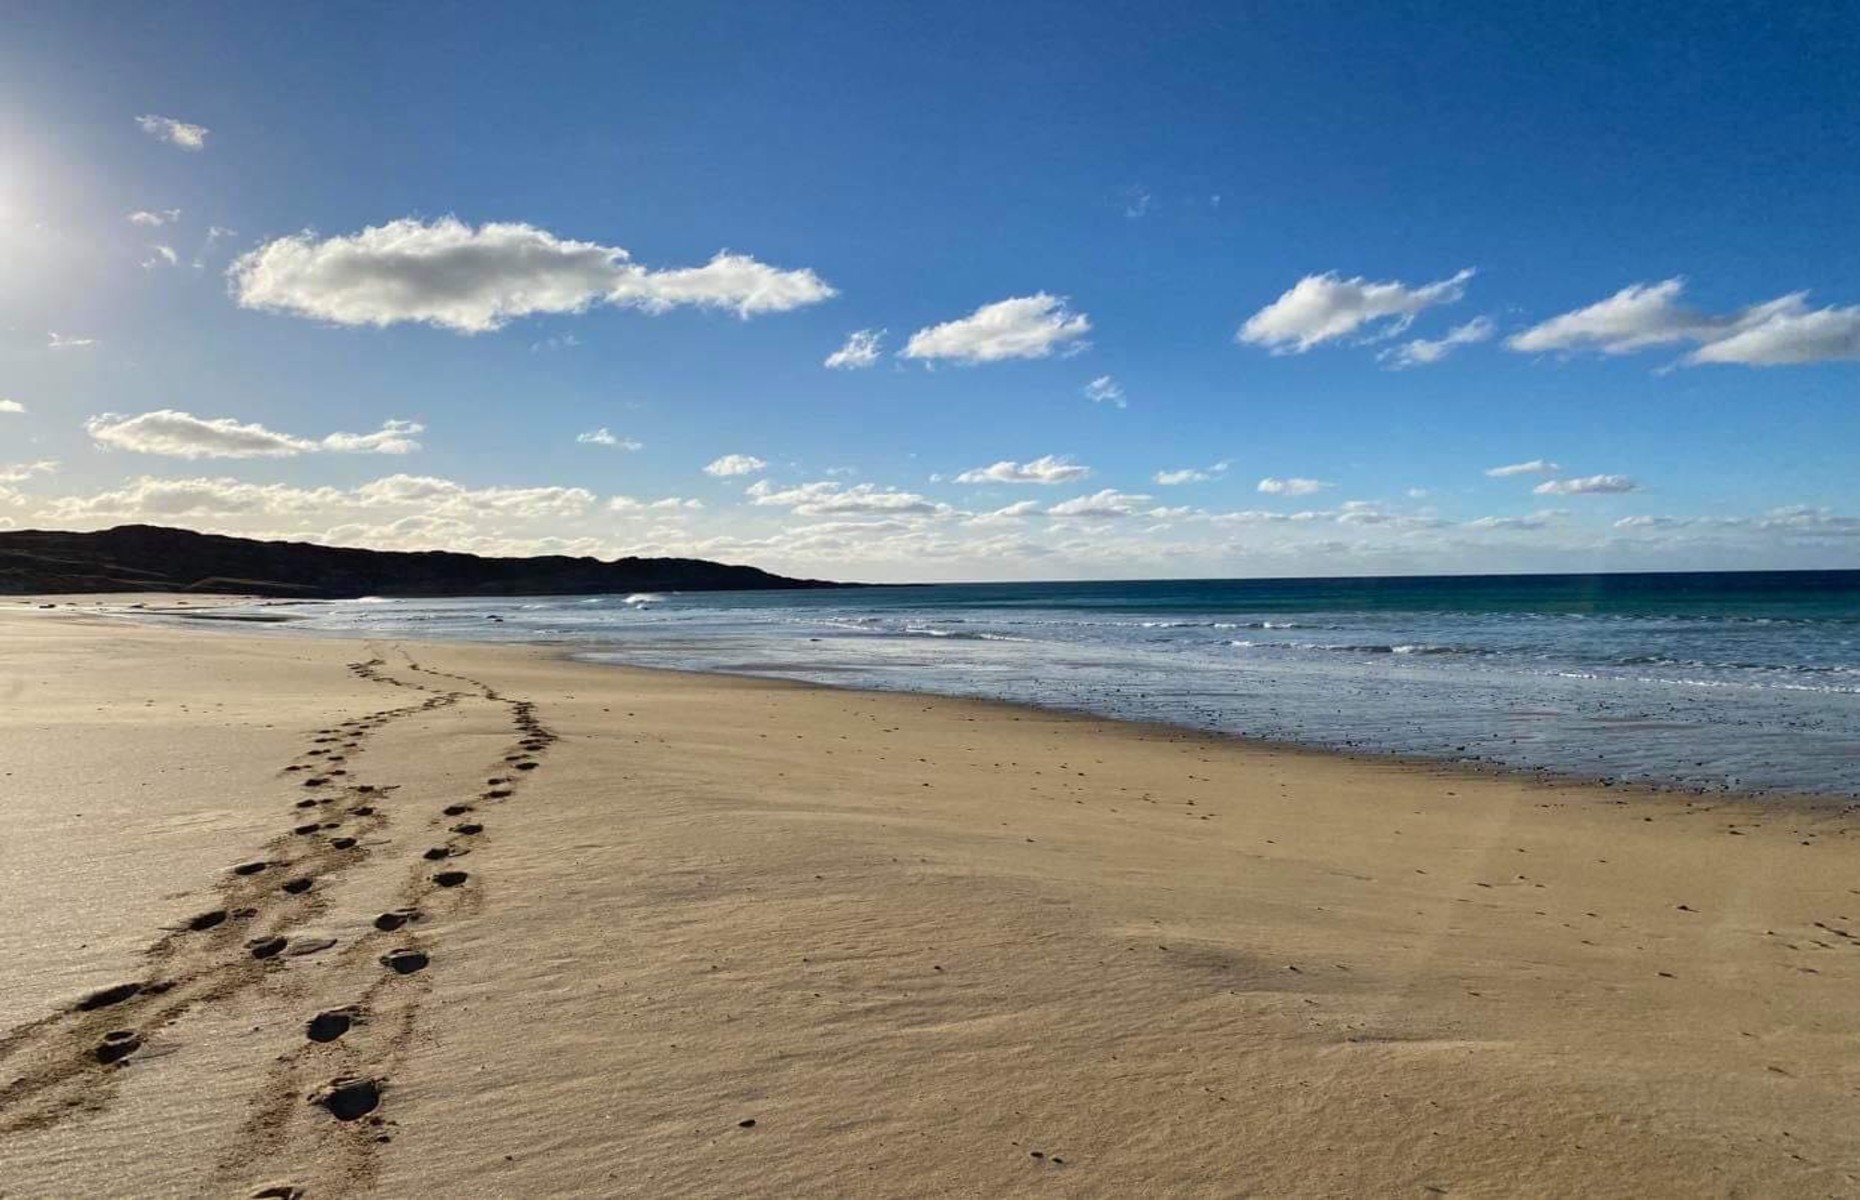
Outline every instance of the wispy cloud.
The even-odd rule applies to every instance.
[[[1528,461],[1515,463],[1486,469],[1484,474],[1490,477],[1503,478],[1525,475],[1549,475],[1558,473],[1562,468],[1557,464],[1543,459],[1536,459]]]
[[[616,448],[628,451],[642,450],[645,444],[630,437],[621,437],[614,434],[606,427],[602,427],[577,435],[576,443]]]
[[[260,424],[241,422],[232,418],[202,418],[177,410],[159,410],[132,416],[108,413],[88,418],[83,428],[99,446],[139,453],[189,459],[212,458],[281,458],[321,452],[405,455],[421,449],[414,437],[424,431],[423,426],[412,421],[388,420],[379,431],[363,434],[337,432],[317,440],[277,432]]]
[[[1489,340],[1495,332],[1495,324],[1487,317],[1481,316],[1451,329],[1440,339],[1414,339],[1380,352],[1378,359],[1389,363],[1391,369],[1397,370],[1434,364],[1446,360],[1458,347],[1480,343]]]
[[[1809,309],[1805,292],[1795,292],[1727,314],[1711,314],[1679,302],[1686,283],[1679,277],[1655,283],[1633,284],[1594,304],[1552,318],[1507,339],[1509,348],[1526,353],[1592,351],[1608,355],[1622,355],[1657,347],[1691,344],[1697,347],[1681,361],[1690,364],[1792,365],[1860,359],[1860,306]]]
[[[188,151],[199,151],[205,148],[210,132],[206,127],[159,115],[145,114],[136,118],[136,123],[146,134]]]
[[[93,338],[68,336],[53,332],[48,332],[48,348],[55,349],[88,348],[97,344],[97,340]]]
[[[1396,336],[1405,331],[1416,315],[1431,307],[1459,301],[1474,272],[1467,268],[1447,279],[1413,287],[1399,281],[1373,282],[1362,277],[1343,278],[1334,272],[1306,276],[1270,304],[1250,317],[1235,336],[1237,341],[1269,349],[1274,354],[1301,354],[1319,345],[1350,337],[1366,326],[1376,326],[1375,338]]]
[[[1109,374],[1094,378],[1083,388],[1083,394],[1095,403],[1106,403],[1121,409],[1127,406],[1126,398],[1123,388]]]
[[[825,359],[823,365],[832,369],[861,369],[873,366],[879,359],[884,330],[862,329],[849,334],[844,344]]]
[[[1260,480],[1256,486],[1258,492],[1266,494],[1289,496],[1301,496],[1310,495],[1334,487],[1332,483],[1315,479],[1295,477],[1287,478],[1267,477]]]
[[[132,224],[145,227],[159,227],[173,223],[179,220],[183,210],[176,208],[161,210],[138,210],[128,213],[127,220]]]
[[[1532,489],[1534,493],[1546,495],[1583,495],[1628,493],[1639,490],[1637,482],[1628,476],[1616,474],[1599,474],[1585,477],[1546,480]]]
[[[1230,462],[1222,461],[1203,468],[1184,468],[1172,470],[1162,470],[1155,473],[1153,480],[1157,485],[1174,486],[1208,481],[1227,472],[1230,466]]]

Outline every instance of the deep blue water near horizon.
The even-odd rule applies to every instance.
[[[1860,796],[1860,571],[1843,571],[934,585],[793,592],[687,593],[598,597],[348,601],[292,606],[304,627],[333,633],[555,643],[590,661],[784,677],[830,684],[993,698],[1312,744],[1705,789]]]

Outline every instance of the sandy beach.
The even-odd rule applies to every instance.
[[[224,628],[163,628],[12,603],[0,621],[0,1196],[1514,1196],[1844,1196],[1860,1192],[1860,856],[1842,808],[1655,795],[1293,750],[998,705],[578,664],[544,648],[346,642]]]

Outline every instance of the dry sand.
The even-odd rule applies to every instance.
[[[155,629],[11,605],[0,622],[0,1196],[106,1196],[1805,1196],[1860,1195],[1860,855],[1843,812],[1638,795],[1265,747],[1000,706],[579,665],[535,649],[339,642],[219,629]],[[402,909],[419,914],[392,931],[375,921]]]

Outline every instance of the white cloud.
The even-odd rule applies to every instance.
[[[607,502],[607,511],[632,515],[650,515],[700,510],[705,507],[701,500],[676,497],[670,497],[654,501],[644,501],[625,496],[614,496]]]
[[[1533,488],[1534,494],[1557,495],[1621,494],[1638,490],[1638,484],[1628,476],[1616,474],[1600,474],[1584,477],[1547,480]]]
[[[1108,374],[1091,380],[1083,390],[1083,394],[1095,403],[1108,403],[1120,409],[1127,407],[1125,394],[1121,386]]]
[[[1540,530],[1552,527],[1568,515],[1564,510],[1537,510],[1523,516],[1507,517],[1487,516],[1467,522],[1467,527],[1476,530]]]
[[[1803,296],[1785,297],[1764,308],[1762,315],[1740,321],[1740,327],[1727,336],[1708,342],[1690,355],[1687,361],[1694,364],[1738,364],[1756,366],[1795,365],[1827,361],[1860,360],[1860,305],[1807,311]]]
[[[576,443],[613,447],[628,451],[636,451],[644,448],[644,444],[630,437],[619,437],[604,426],[594,430],[578,434],[576,438]]]
[[[1804,292],[1793,293],[1724,315],[1713,315],[1679,303],[1686,281],[1676,277],[1655,284],[1634,284],[1595,304],[1554,317],[1508,339],[1507,346],[1522,352],[1593,350],[1614,356],[1659,346],[1693,343],[1698,347],[1683,360],[1690,364],[1789,365],[1860,358],[1860,306],[1809,309]]]
[[[1438,363],[1449,357],[1455,348],[1487,341],[1493,336],[1496,326],[1488,317],[1480,316],[1461,325],[1451,328],[1444,337],[1435,340],[1413,339],[1378,354],[1378,360],[1389,361],[1392,369],[1401,369]]]
[[[1134,185],[1123,190],[1124,215],[1131,220],[1142,219],[1149,211],[1153,202],[1153,196],[1149,189],[1140,185]]]
[[[1313,494],[1334,486],[1328,482],[1313,479],[1294,477],[1289,478],[1267,477],[1260,480],[1257,486],[1257,491],[1267,494],[1291,496],[1303,496]]]
[[[136,118],[137,125],[149,135],[185,150],[198,151],[205,147],[210,131],[205,127],[164,116],[145,114]]]
[[[970,524],[981,525],[1015,522],[1038,514],[1042,509],[1039,501],[1027,500],[1014,503],[992,511],[978,515],[970,519]]]
[[[1405,330],[1417,314],[1432,306],[1458,301],[1474,272],[1468,268],[1443,281],[1412,287],[1398,281],[1372,282],[1360,276],[1344,280],[1334,272],[1306,276],[1270,304],[1249,318],[1237,333],[1235,340],[1268,348],[1275,354],[1303,353],[1320,344],[1348,337],[1367,324],[1386,322],[1376,337],[1394,336]]]
[[[756,506],[786,507],[803,516],[841,515],[866,513],[921,514],[948,512],[948,506],[934,502],[921,495],[865,483],[847,487],[836,481],[822,481],[781,488],[763,480],[752,485],[745,492]]]
[[[161,210],[136,210],[127,214],[127,220],[133,224],[146,227],[159,227],[179,221],[182,210],[176,208]]]
[[[141,262],[140,266],[144,269],[151,269],[163,266],[178,266],[179,258],[176,252],[172,247],[161,244],[150,244],[148,248],[150,253],[149,257]]]
[[[471,334],[499,329],[515,318],[546,313],[580,313],[599,303],[658,313],[680,305],[729,309],[744,317],[817,303],[837,293],[811,270],[779,270],[740,254],[720,253],[704,267],[653,271],[632,262],[624,249],[562,238],[523,223],[488,223],[475,229],[451,216],[428,223],[410,218],[323,240],[308,232],[274,240],[236,259],[227,272],[243,307],[295,314],[351,326],[419,322]]]
[[[1049,516],[1064,518],[1121,518],[1136,514],[1140,507],[1153,499],[1147,495],[1126,493],[1112,489],[1104,489],[1096,493],[1055,504],[1046,509]]]
[[[1558,464],[1542,459],[1538,459],[1485,469],[1484,474],[1490,477],[1502,478],[1533,474],[1546,475],[1556,474],[1562,469]]]
[[[24,414],[27,410],[24,405],[19,402],[9,399],[0,399],[0,414]]]
[[[413,437],[424,432],[424,425],[411,421],[392,419],[385,422],[381,430],[369,434],[333,433],[322,439],[321,449],[341,453],[372,453],[398,455],[416,452],[422,447]]]
[[[334,433],[319,441],[277,432],[256,423],[243,423],[231,418],[201,418],[182,411],[160,410],[132,416],[106,413],[87,419],[84,430],[100,445],[114,449],[188,459],[286,457],[316,452],[404,454],[419,450],[420,444],[412,438],[424,429],[414,421],[390,420],[377,432],[366,434]]]
[[[767,467],[766,461],[752,455],[738,454],[730,454],[715,459],[703,468],[706,473],[716,477],[728,477],[752,474],[762,471]]]
[[[35,476],[56,473],[59,465],[56,461],[48,460],[8,465],[0,463],[0,483],[16,483],[23,482]]]
[[[88,348],[97,344],[96,339],[85,337],[70,337],[54,332],[48,332],[48,348],[53,349],[78,348]]]
[[[1173,486],[1207,481],[1225,473],[1230,468],[1230,462],[1223,461],[1204,468],[1187,468],[1157,471],[1152,480],[1158,485]]]
[[[885,331],[866,329],[856,331],[848,335],[846,342],[824,360],[824,366],[834,369],[859,369],[874,366],[880,355],[880,347]]]
[[[1038,484],[1054,485],[1083,479],[1090,475],[1090,468],[1072,462],[1065,456],[1046,455],[1024,463],[1003,460],[986,467],[970,469],[957,476],[955,482],[968,484],[987,483]]]
[[[1080,340],[1092,327],[1086,314],[1071,314],[1064,299],[1041,292],[1032,296],[1012,298],[985,305],[966,317],[915,331],[902,352],[902,357],[925,360],[950,360],[972,364],[1019,358],[1030,359],[1046,358],[1057,350],[1072,351],[1085,347]]]

